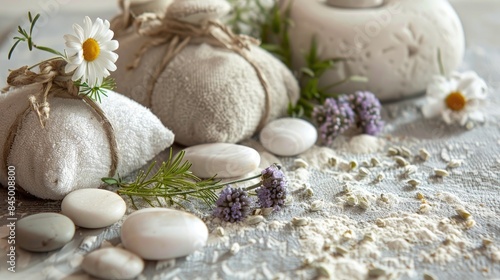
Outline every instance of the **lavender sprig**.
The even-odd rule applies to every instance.
[[[234,223],[242,220],[249,214],[250,210],[251,201],[246,190],[241,188],[234,188],[229,185],[223,190],[222,190],[216,202],[216,206],[213,212],[214,216],[219,218],[224,221]]]
[[[346,98],[350,103],[352,108],[357,114],[357,125],[362,129],[365,134],[376,135],[381,132],[384,126],[384,123],[381,117],[381,106],[380,102],[373,93],[366,91],[358,91],[351,95],[347,95]]]
[[[224,190],[220,192],[213,215],[224,221],[231,222],[235,222],[243,220],[249,213],[249,206],[251,202],[247,192],[251,190],[256,189],[258,199],[257,204],[262,208],[272,208],[276,211],[280,210],[285,205],[285,201],[288,193],[287,186],[287,182],[284,174],[279,165],[274,164],[261,171],[261,179],[259,183],[246,188],[234,188],[228,185]]]
[[[350,104],[342,99],[329,98],[325,100],[324,104],[315,107],[311,116],[313,121],[317,126],[319,131],[319,135],[323,143],[327,145],[331,144],[335,138],[354,126],[355,122],[355,114]]]

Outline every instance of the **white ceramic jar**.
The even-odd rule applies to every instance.
[[[417,94],[423,91],[433,76],[440,73],[438,59],[438,51],[440,49],[445,72],[449,73],[459,66],[463,58],[465,45],[463,29],[459,18],[447,0],[316,0],[293,0],[291,14],[294,24],[290,31],[294,64],[294,68],[299,69],[305,65],[304,55],[310,48],[312,37],[316,37],[320,58],[345,58],[335,68],[324,75],[320,84],[325,86],[354,75],[359,75],[368,78],[368,83],[350,82],[334,88],[337,93],[348,93],[358,90],[370,90],[383,101],[399,99]]]

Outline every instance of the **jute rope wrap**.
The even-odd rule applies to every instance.
[[[133,25],[137,33],[141,36],[149,38],[148,42],[143,45],[138,52],[135,59],[128,68],[133,69],[139,65],[144,54],[151,48],[156,46],[165,45],[165,53],[153,73],[151,82],[148,85],[146,92],[146,103],[148,107],[151,107],[152,94],[154,90],[156,82],[173,58],[183,50],[189,43],[196,44],[206,43],[213,46],[227,49],[236,53],[245,59],[252,67],[255,71],[265,93],[265,106],[263,114],[258,126],[258,131],[268,122],[271,105],[270,93],[271,89],[267,80],[263,72],[255,62],[251,59],[249,51],[251,45],[259,45],[260,43],[257,39],[247,36],[234,34],[228,27],[216,20],[210,20],[199,24],[195,24],[174,19],[167,18],[160,15],[150,14],[143,14],[133,19],[133,22],[127,5],[128,1],[122,1],[123,14],[116,17],[112,22],[113,28],[117,30],[129,27]]]
[[[40,120],[40,126],[44,127],[49,118],[50,112],[50,105],[48,101],[50,97],[81,100],[94,111],[100,119],[109,142],[110,148],[111,163],[109,173],[110,178],[115,175],[118,163],[118,147],[113,128],[109,120],[98,104],[87,96],[79,94],[79,89],[71,79],[71,74],[66,74],[64,70],[66,62],[60,58],[55,60],[47,61],[40,64],[40,73],[36,73],[31,71],[25,66],[11,72],[7,79],[8,87],[1,92],[14,88],[31,85],[41,85],[41,91],[37,94],[29,97],[29,104],[26,109],[21,112],[10,127],[6,141],[3,148],[3,154],[4,160],[2,169],[7,170],[9,155],[17,133],[21,128],[24,118],[31,112],[35,112]]]

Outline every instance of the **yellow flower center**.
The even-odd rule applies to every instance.
[[[96,59],[99,55],[100,51],[99,45],[96,40],[92,38],[88,38],[83,44],[82,46],[84,59],[87,61],[92,61]]]
[[[448,108],[454,111],[458,111],[462,110],[465,106],[467,102],[466,98],[465,97],[462,93],[457,91],[458,92],[453,92],[448,95],[445,100],[445,102]]]

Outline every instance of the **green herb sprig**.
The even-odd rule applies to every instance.
[[[98,102],[101,103],[101,95],[106,96],[107,98],[106,90],[112,90],[116,88],[116,83],[114,79],[108,76],[104,78],[102,84],[99,86],[91,87],[86,83],[82,83],[80,80],[73,83],[77,86],[80,87],[80,94],[85,95],[86,95],[93,100]]]
[[[344,60],[343,58],[336,58],[320,59],[318,52],[318,45],[315,37],[313,37],[311,43],[309,51],[304,56],[306,66],[300,69],[300,79],[299,79],[301,87],[300,92],[300,98],[295,106],[290,103],[288,109],[288,114],[295,117],[310,117],[315,105],[324,103],[327,98],[337,97],[340,94],[330,92],[333,88],[349,81],[366,82],[366,78],[358,76],[352,76],[323,87],[320,87],[319,83],[322,76],[328,71],[334,68],[337,63]]]
[[[33,18],[31,12],[28,12],[28,19],[30,23],[29,33],[19,25],[17,30],[20,35],[13,38],[15,40],[16,40],[14,44],[11,48],[8,54],[9,61],[14,50],[20,42],[26,42],[28,46],[29,51],[32,51],[34,48],[51,53],[64,58],[63,54],[53,49],[35,44],[33,41],[32,36],[33,30],[37,22],[40,17],[40,14],[35,15]]]
[[[232,10],[226,22],[232,29],[235,32],[239,34],[244,33],[260,39],[262,43],[261,47],[274,55],[284,63],[287,67],[292,68],[292,59],[288,28],[293,24],[290,19],[291,1],[284,10],[281,9],[278,1],[274,1],[273,6],[267,6],[263,4],[262,0],[229,0],[232,6]],[[243,25],[247,28],[242,28]]]
[[[182,207],[180,201],[190,201],[191,198],[199,199],[209,206],[213,206],[218,198],[216,191],[229,184],[233,184],[258,178],[261,176],[260,174],[249,178],[222,183],[221,180],[216,178],[216,175],[207,179],[202,179],[193,174],[190,170],[192,164],[184,160],[185,151],[181,151],[174,158],[172,149],[170,149],[169,157],[167,161],[162,163],[157,171],[153,172],[157,162],[153,162],[145,171],[141,170],[135,180],[127,183],[122,181],[122,178],[102,178],[103,182],[109,185],[114,185],[119,187],[116,193],[128,196],[132,202],[133,206],[137,209],[134,198],[141,198],[151,206],[166,206],[178,205]],[[249,190],[260,186],[260,183],[246,188]],[[165,202],[163,202],[158,198],[163,198]]]

